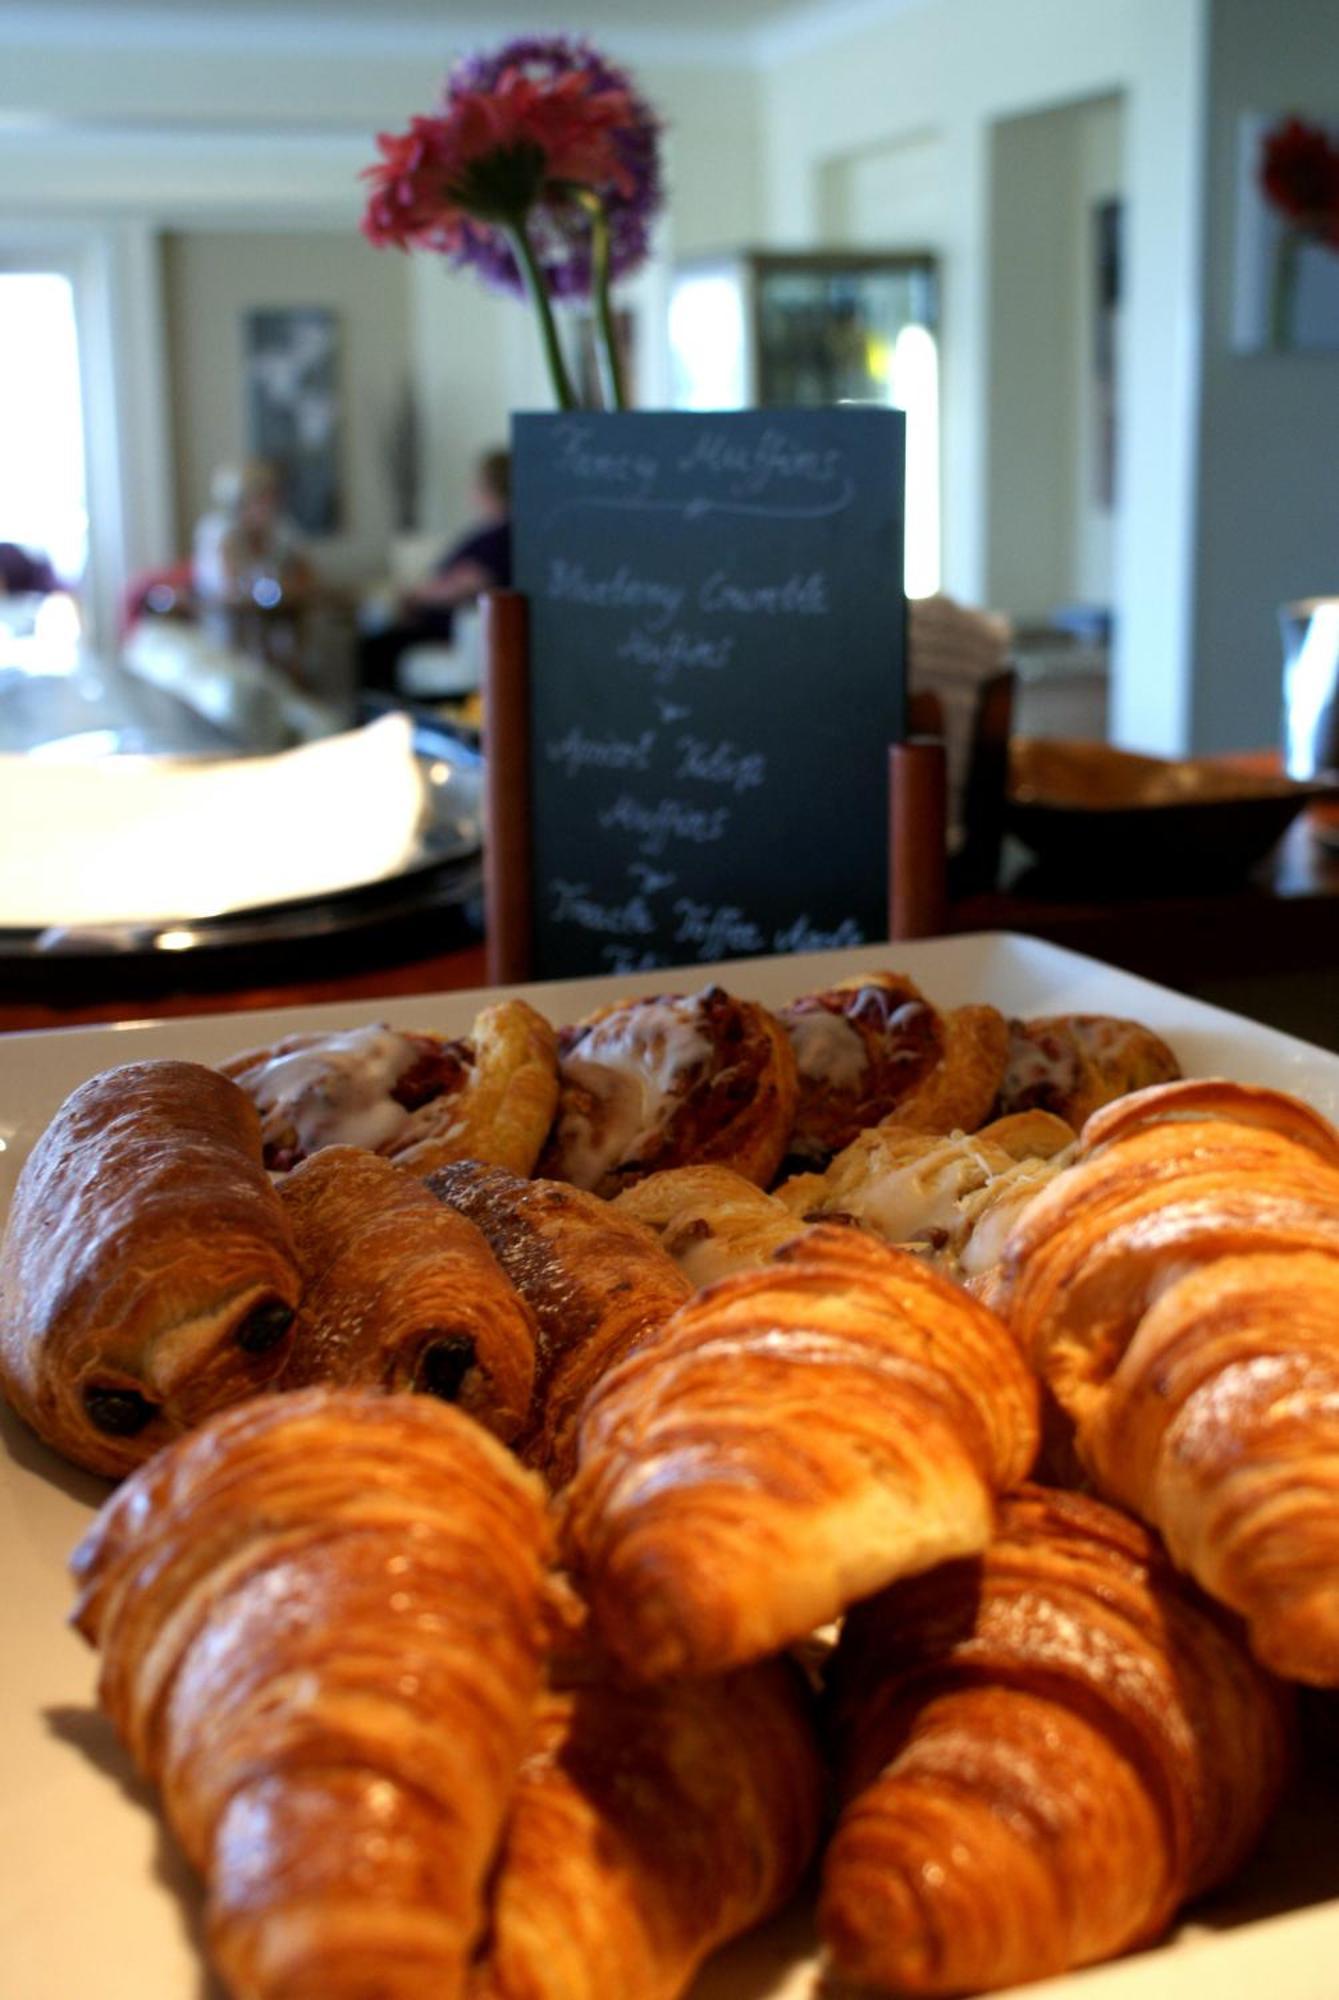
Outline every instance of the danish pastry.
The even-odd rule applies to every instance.
[[[760,1186],[770,1182],[785,1152],[796,1103],[795,1064],[786,1034],[764,1007],[735,999],[715,985],[698,994],[629,1001],[600,1011],[561,1035],[561,1083],[557,1117],[539,1168],[541,1174],[608,1197],[652,1172],[684,1165],[724,1164]]]
[[[1041,1979],[1156,1939],[1180,1904],[1231,1877],[1258,1838],[1280,1791],[1287,1760],[1287,1710],[1280,1690],[1251,1662],[1234,1624],[1181,1584],[1151,1535],[1098,1501],[1031,1488],[1001,1502],[999,1533],[982,1557],[900,1583],[850,1614],[830,1672],[843,1811],[825,1860],[819,1920],[837,1972],[867,1988],[911,1995],[950,1995]]]
[[[288,1355],[301,1282],[290,1227],[262,1165],[259,1123],[242,1091],[212,1070],[186,1061],[151,1061],[124,1065],[96,1076],[69,1096],[35,1146],[19,1175],[0,1252],[0,1380],[11,1403],[44,1441],[82,1467],[117,1478],[213,1411],[253,1394],[277,1376]]]
[[[876,973],[850,978],[823,992],[801,997],[779,1012],[797,1058],[799,1103],[788,1151],[798,1160],[821,1162],[850,1143],[861,1130],[886,1120],[920,1131],[974,1130],[988,1117],[1004,1074],[1008,1027],[995,1008],[974,1006],[938,1013],[910,981],[894,973]]]
[[[550,1023],[524,1002],[510,999],[479,1013],[469,1037],[449,1041],[431,1034],[398,1032],[381,1023],[325,1035],[301,1034],[237,1056],[220,1066],[251,1098],[261,1115],[266,1164],[274,1173],[286,1171],[326,1145],[355,1146],[391,1157],[419,1176],[456,1159],[478,1158],[526,1175],[532,1170],[551,1123],[557,1100],[557,1040]]]
[[[993,1528],[993,1496],[1027,1473],[1037,1446],[1037,1385],[1004,1326],[970,1296],[916,1260],[856,1230],[827,1227],[810,1230],[763,1268],[712,1285],[599,1381],[581,1419],[578,1472],[567,1493],[565,1544],[604,1643],[630,1674],[643,1678],[716,1672],[757,1659],[803,1637],[891,1579],[985,1547]]]
[[[327,1147],[298,1166],[279,1183],[279,1194],[294,1235],[303,1282],[302,1302],[281,1386],[286,1389],[318,1383],[422,1391],[458,1405],[506,1442],[520,1434],[529,1415],[534,1381],[537,1332],[534,1316],[504,1276],[478,1229],[433,1197],[422,1181],[376,1154],[349,1147]]]
[[[485,1884],[526,1742],[542,1664],[540,1602],[547,1535],[540,1488],[482,1428],[431,1398],[320,1390],[251,1400],[164,1451],[112,1497],[75,1557],[78,1629],[101,1650],[100,1698],[143,1775],[160,1788],[167,1817],[206,1888],[209,1950],[236,2000],[461,1999],[485,1915]]]
[[[1053,1112],[1078,1130],[1099,1107],[1127,1093],[1179,1078],[1180,1068],[1174,1053],[1157,1034],[1137,1022],[1097,1015],[1072,1015],[1010,1021],[1007,1065],[999,1090],[998,1115],[1037,1109]]]
[[[615,1200],[615,1209],[650,1228],[695,1289],[768,1261],[774,1252],[803,1233],[806,1223],[782,1203],[727,1167],[687,1166],[657,1173],[623,1191]]]

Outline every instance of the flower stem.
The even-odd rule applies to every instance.
[[[1274,352],[1287,352],[1294,344],[1294,326],[1300,241],[1297,229],[1286,227],[1277,241],[1269,310],[1269,345]]]
[[[504,226],[522,273],[527,293],[535,310],[551,383],[559,409],[565,411],[577,409],[578,404],[561,348],[554,316],[544,279],[523,219]]]
[[[616,329],[610,295],[611,237],[607,213],[598,195],[591,189],[573,188],[574,196],[589,218],[591,226],[592,285],[599,335],[598,353],[605,408],[622,411],[627,407],[619,360]]]

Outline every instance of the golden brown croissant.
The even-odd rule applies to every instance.
[[[0,1380],[13,1407],[56,1451],[96,1472],[118,1477],[210,1412],[255,1393],[284,1365],[300,1286],[290,1228],[262,1166],[259,1122],[242,1092],[211,1069],[183,1061],[132,1063],[92,1078],[66,1100],[28,1158],[19,1177],[0,1254]]]
[[[804,1682],[789,1662],[774,1661],[717,1679],[631,1690],[592,1664],[543,1698],[495,1878],[489,1946],[470,1995],[479,2000],[677,2000],[708,1953],[781,1907],[794,1891],[817,1841],[824,1785]]]
[[[1180,1068],[1174,1053],[1157,1034],[1137,1022],[1099,1015],[1071,1015],[1010,1021],[1007,1066],[999,1090],[997,1110],[1000,1115],[1036,1109],[1052,1111],[1077,1129],[1100,1107],[1126,1093],[1180,1078]]]
[[[517,1448],[556,1485],[563,1484],[573,1470],[576,1421],[590,1391],[606,1369],[664,1323],[690,1293],[690,1285],[648,1230],[600,1199],[569,1186],[544,1180],[524,1181],[499,1169],[462,1162],[431,1175],[428,1184],[435,1196],[472,1222],[482,1233],[506,1276],[534,1313],[540,1331],[533,1420]]]
[[[539,1488],[481,1428],[429,1398],[318,1390],[251,1400],[159,1455],[111,1498],[75,1558],[79,1629],[102,1650],[101,1699],[141,1771],[161,1788],[166,1815],[206,1887],[209,1949],[237,2000],[448,2000],[465,1992],[467,1964],[483,1921],[485,1883],[525,1744],[541,1666],[539,1605],[546,1534]]]
[[[807,1224],[781,1202],[729,1168],[718,1166],[688,1166],[659,1172],[633,1185],[616,1198],[614,1208],[650,1228],[695,1289],[768,1261],[776,1251],[802,1233]]]
[[[918,1252],[950,1276],[988,1298],[1010,1224],[1029,1200],[1062,1166],[1077,1142],[1073,1129],[1049,1113],[1034,1111],[1001,1119],[972,1134],[934,1135],[913,1131],[891,1121],[861,1134],[820,1174],[797,1175],[777,1188],[776,1198],[789,1212],[815,1223],[829,1217],[856,1221],[884,1240]]]
[[[315,1383],[424,1391],[459,1406],[507,1442],[518,1435],[529,1416],[535,1371],[537,1329],[533,1314],[506,1279],[478,1229],[434,1197],[421,1180],[375,1154],[349,1147],[329,1147],[297,1166],[280,1184],[280,1197],[293,1230],[303,1281],[303,1300],[281,1386],[287,1389]]]
[[[1159,1528],[1174,1560],[1216,1597],[1244,1615],[1259,1658],[1290,1678],[1339,1685],[1339,1171],[1335,1139],[1305,1107],[1271,1093],[1217,1084],[1169,1087],[1159,1114],[1159,1092],[1100,1114],[1084,1134],[1085,1157],[1051,1183],[1024,1212],[1007,1244],[1001,1298],[1014,1330],[1075,1425],[1078,1454],[1101,1490]]]
[[[798,1159],[821,1162],[850,1143],[861,1130],[886,1120],[923,1132],[972,1131],[987,1118],[1003,1077],[1008,1036],[1004,1017],[991,1007],[966,1007],[939,1014],[908,979],[894,973],[857,975],[825,991],[800,998],[779,1012],[795,1052],[799,1079],[799,1104],[788,1150]]]
[[[711,986],[699,994],[628,1001],[600,1011],[561,1034],[561,1083],[557,1116],[538,1171],[607,1197],[652,1172],[689,1164],[722,1164],[763,1186],[773,1177],[785,1152],[796,1103],[795,1065],[786,1035],[768,1010]]]
[[[350,1145],[387,1155],[421,1176],[455,1159],[481,1158],[523,1175],[532,1171],[553,1118],[557,1100],[557,1039],[551,1025],[525,1002],[510,999],[480,1012],[468,1037],[452,1040],[425,1033],[399,1032],[380,1024],[334,1033],[293,1035],[270,1047],[246,1051],[220,1066],[252,1099],[261,1114],[267,1167],[282,1173],[326,1145]]]
[[[898,1584],[850,1615],[830,1671],[843,1812],[825,1860],[819,1924],[839,1974],[898,1994],[956,1994],[1043,1978],[1155,1939],[1184,1901],[1229,1878],[1255,1843],[1276,1801],[1287,1762],[1287,1712],[1282,1692],[1251,1660],[1234,1623],[1181,1583],[1147,1531],[1093,1499],[1031,1487],[1001,1503],[999,1533],[983,1557]]]
[[[1037,1389],[1006,1329],[985,1308],[917,1260],[853,1230],[828,1227],[808,1231],[766,1267],[711,1286],[599,1383],[582,1418],[578,1474],[568,1492],[565,1538],[605,1645],[638,1678],[708,1673],[760,1658],[809,1632],[893,1578],[984,1547],[992,1531],[993,1495],[1026,1474],[1037,1445]]]

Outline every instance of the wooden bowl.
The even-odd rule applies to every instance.
[[[1166,760],[1122,751],[1100,743],[1022,738],[1011,743],[1008,827],[1053,875],[1084,886],[1149,891],[1168,885],[1222,886],[1239,880],[1272,849],[1300,810],[1315,800],[1336,797],[1336,785],[1322,781],[1301,783],[1276,774],[1234,766],[1217,759]]]

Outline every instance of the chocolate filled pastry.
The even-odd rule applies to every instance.
[[[989,1301],[1009,1229],[1028,1202],[1068,1161],[1077,1146],[1076,1132],[1062,1120],[1044,1111],[1031,1111],[995,1121],[972,1134],[930,1135],[887,1122],[861,1134],[821,1174],[797,1175],[777,1188],[776,1198],[790,1213],[814,1223],[832,1217],[854,1221],[889,1242],[917,1253]]]
[[[724,1280],[699,1295],[598,1383],[581,1420],[578,1473],[568,1490],[564,1529],[567,1555],[587,1594],[601,1639],[628,1673],[639,1678],[709,1674],[758,1659],[804,1637],[892,1579],[983,1548],[993,1532],[994,1495],[1026,1475],[1038,1444],[1036,1383],[1006,1328],[979,1303],[918,1260],[854,1229],[811,1229],[762,1269]]]
[[[560,1035],[561,1077],[557,1116],[539,1167],[539,1173],[609,1197],[653,1172],[690,1164],[723,1164],[761,1186],[770,1182],[784,1155],[796,1103],[795,1064],[786,1035],[768,1010],[711,986],[699,994],[628,1001],[602,1010]]]
[[[951,1996],[1046,1978],[1156,1940],[1182,1904],[1230,1878],[1253,1848],[1277,1800],[1286,1771],[1290,1715],[1283,1691],[1253,1664],[1235,1623],[1180,1581],[1152,1535],[1099,1501],[1030,1487],[1002,1501],[998,1534],[980,1560],[948,1564],[859,1605],[847,1619],[829,1676],[842,1812],[825,1860],[818,1922],[836,1972],[865,1993]]]
[[[1097,1109],[1129,1092],[1178,1079],[1181,1073],[1175,1054],[1159,1036],[1137,1022],[1098,1015],[1071,1015],[1010,1021],[1007,1065],[999,1090],[997,1112],[1002,1115],[1036,1109],[1053,1112],[1078,1130]]]
[[[349,1147],[329,1147],[302,1163],[280,1182],[280,1197],[293,1230],[303,1281],[303,1298],[281,1387],[287,1389],[315,1383],[421,1391],[458,1405],[506,1442],[518,1435],[529,1416],[534,1381],[537,1329],[534,1316],[509,1283],[477,1228],[435,1198],[422,1181],[376,1154]]]
[[[806,1685],[789,1662],[774,1661],[717,1679],[631,1688],[594,1661],[561,1663],[552,1688],[541,1699],[494,1880],[489,1941],[470,2000],[678,2000],[710,1952],[786,1904],[799,1882],[820,1832],[824,1788]]]
[[[478,1227],[508,1279],[535,1314],[539,1338],[535,1396],[530,1425],[516,1447],[556,1485],[569,1478],[574,1462],[576,1421],[591,1389],[609,1367],[661,1326],[689,1295],[692,1287],[647,1228],[597,1197],[556,1181],[524,1181],[497,1168],[462,1162],[431,1175],[428,1185],[434,1195]]]
[[[861,1130],[887,1120],[924,1132],[972,1131],[988,1117],[1004,1073],[1008,1029],[1003,1017],[991,1006],[971,1006],[939,1013],[909,980],[892,972],[854,976],[822,992],[801,997],[779,1011],[796,1056],[799,1084],[798,1110],[788,1150],[796,1160],[821,1162],[848,1145]]]
[[[0,1379],[11,1404],[46,1443],[79,1465],[118,1478],[203,1417],[264,1388],[286,1363],[301,1285],[288,1219],[263,1168],[258,1117],[241,1090],[212,1069],[181,1061],[145,1061],[109,1070],[86,1082],[66,1100],[31,1152],[18,1178],[0,1251]]]
[[[725,1277],[766,1263],[781,1247],[803,1233],[807,1223],[782,1203],[727,1167],[691,1165],[654,1174],[620,1193],[614,1208],[650,1228],[696,1290]]]
[[[525,1748],[540,1677],[546,1524],[540,1487],[494,1439],[458,1412],[425,1398],[311,1389],[295,1396],[256,1398],[159,1454],[107,1503],[72,1562],[81,1590],[75,1624],[101,1652],[100,1699],[206,1888],[205,1927],[210,1954],[235,2000],[461,2000],[485,1918],[486,1883]]]
[[[999,1300],[1019,1341],[1073,1423],[1078,1457],[1099,1490],[1159,1530],[1174,1561],[1245,1620],[1257,1657],[1286,1678],[1339,1687],[1339,1135],[1296,1099],[1224,1083],[1173,1084],[1115,1104],[1088,1122],[1077,1162],[1053,1180],[1021,1215],[1006,1244]]]
[[[557,1040],[549,1023],[523,1001],[509,1000],[481,1011],[468,1037],[451,1040],[422,1032],[399,1032],[381,1023],[324,1035],[296,1034],[270,1047],[244,1052],[219,1067],[249,1095],[260,1113],[267,1167],[280,1174],[327,1145],[354,1146],[390,1157],[420,1176],[452,1160],[482,1159],[523,1175],[531,1172],[553,1119],[557,1098]]]

